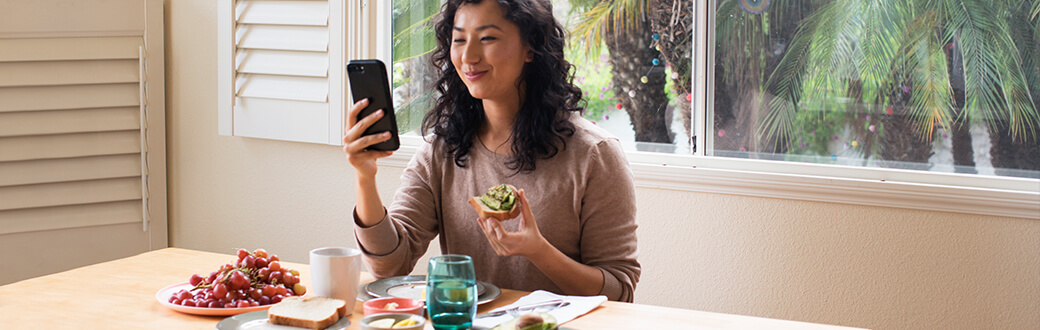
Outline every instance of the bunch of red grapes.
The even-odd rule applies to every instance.
[[[306,294],[306,287],[300,284],[299,271],[282,266],[277,255],[269,254],[263,249],[258,249],[252,252],[244,249],[238,249],[238,260],[233,264],[224,264],[219,270],[212,272],[206,278],[196,274],[192,275],[189,282],[194,288],[177,291],[169,299],[170,303],[191,307],[226,308],[243,308],[274,304],[286,297],[295,295],[299,296]]]

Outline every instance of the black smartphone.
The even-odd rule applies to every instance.
[[[348,80],[353,100],[352,104],[363,99],[369,99],[369,105],[358,114],[358,120],[362,119],[380,109],[384,109],[384,116],[366,130],[363,135],[370,135],[385,132],[391,132],[391,139],[371,146],[367,150],[390,151],[399,149],[400,143],[397,124],[392,101],[386,68],[383,62],[377,59],[350,60],[347,65]]]

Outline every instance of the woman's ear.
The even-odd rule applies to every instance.
[[[528,50],[526,55],[525,58],[525,62],[529,63],[533,61],[534,57],[534,53],[533,50]]]

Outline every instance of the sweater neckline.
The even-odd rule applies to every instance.
[[[491,150],[478,138],[474,136],[474,140],[475,149],[479,152],[485,155],[488,155],[494,158],[507,158],[511,156],[498,154]]]

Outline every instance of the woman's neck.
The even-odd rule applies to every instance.
[[[519,110],[520,105],[516,103],[511,103],[497,102],[489,100],[484,100],[483,103],[486,121],[477,136],[487,149],[499,154],[511,154],[511,136],[515,119]]]

